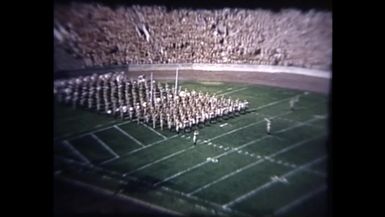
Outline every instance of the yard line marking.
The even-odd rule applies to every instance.
[[[150,127],[145,124],[141,123],[141,125],[145,126],[145,127],[155,133],[160,136],[164,139],[168,138],[162,134],[158,132],[154,129]]]
[[[115,123],[117,122],[114,120],[109,122],[103,125],[109,125],[103,128],[97,129],[92,129],[89,131],[84,132],[76,136],[71,137],[71,135],[67,135],[57,138],[54,139],[54,141],[61,140],[63,138],[68,137],[67,140],[71,140],[76,139],[89,135],[93,133],[95,133],[109,129],[113,127],[113,125],[108,124]],[[127,124],[131,122],[131,120],[129,120],[121,123],[115,124],[119,126],[122,125]]]
[[[299,94],[294,96],[293,96],[279,100],[266,104],[250,110],[249,111],[255,112],[256,110],[269,106],[274,105],[281,102],[285,101],[297,96],[303,95],[304,94]],[[98,132],[103,131],[107,129],[109,129],[113,127],[114,126],[110,126],[96,130],[92,130],[86,133],[81,134],[72,138],[69,138],[70,140],[80,138],[84,136],[89,135],[89,134]],[[131,122],[132,122],[132,120],[128,120],[121,123],[115,124],[114,127],[115,125],[119,126],[127,124]],[[64,137],[61,137],[53,139],[56,141],[57,140],[59,140]],[[112,122],[107,122],[109,123],[116,122],[114,121],[110,121]],[[247,88],[246,86],[245,88]],[[238,90],[240,90],[239,88]],[[63,136],[65,137],[67,136]]]
[[[274,212],[274,216],[283,214],[294,207],[299,205],[301,204],[305,201],[327,189],[327,185],[323,185],[319,187],[304,195],[289,203],[278,209]]]
[[[213,93],[215,94],[219,94],[226,91],[220,90]]]
[[[168,181],[175,178],[176,177],[188,172],[193,169],[197,168],[203,165],[209,163],[206,161],[204,161],[194,166],[181,171],[162,180],[154,184],[154,186],[156,186],[160,184]],[[259,138],[255,140],[253,140],[240,146],[225,152],[219,155],[212,157],[215,158],[219,158],[226,155],[248,146],[257,142],[264,139],[269,137],[269,135],[265,135],[265,136]],[[289,147],[288,147],[283,150],[290,150]],[[294,127],[288,127],[291,129],[296,128]],[[296,127],[300,126],[299,123]],[[213,146],[215,147],[215,143]],[[284,130],[288,128],[283,129]],[[271,156],[273,156],[272,154]]]
[[[317,175],[324,178],[327,177],[327,174],[324,173],[319,171],[314,170],[307,168],[305,169],[304,170],[304,171]]]
[[[228,132],[221,134],[210,139],[208,139],[208,141],[212,141],[216,139],[230,134],[238,131],[249,127],[255,125],[259,124],[259,123],[263,122],[263,120],[261,121],[255,122],[239,128],[237,128]]]
[[[277,119],[279,119],[290,122],[295,123],[303,123],[303,122],[295,120],[287,119],[288,118],[277,117]],[[323,129],[324,127],[311,124],[306,124],[304,125],[316,128]],[[260,114],[266,116],[266,115],[259,113]]]
[[[157,186],[162,183],[166,182],[178,176],[188,172],[189,171],[190,171],[203,165],[208,163],[210,161],[206,161],[206,160],[192,167],[190,167],[177,173],[165,178],[166,179],[164,179],[153,184],[153,186]]]
[[[62,177],[62,180],[69,182],[75,185],[80,186],[84,188],[92,189],[93,190],[106,195],[115,195],[124,200],[127,200],[135,204],[139,204],[142,206],[156,210],[157,210],[163,213],[167,213],[168,215],[183,216],[185,215],[176,211],[165,208],[136,198],[124,194],[118,193],[113,192],[115,191],[110,190],[94,185],[77,180],[73,179],[67,178]]]
[[[261,159],[246,165],[238,169],[219,178],[196,189],[195,190],[188,193],[188,194],[192,195],[209,187],[228,178],[241,172],[258,164],[263,162],[264,160],[265,159]],[[315,136],[317,137],[313,137],[310,139],[303,140],[286,148],[274,153],[269,156],[272,157],[285,152],[299,146],[307,143],[318,138],[319,136]],[[261,158],[260,154],[259,156],[258,154],[258,158]]]
[[[254,111],[253,112],[262,108],[277,104],[291,99],[292,98],[303,95],[301,94],[297,94],[297,95],[285,98],[280,100],[274,101],[272,102],[258,107],[250,110],[250,111]]]
[[[255,122],[239,128],[234,129],[228,132],[221,134],[210,139],[207,140],[210,141],[211,141],[219,138],[233,133],[246,128],[256,125],[265,121],[266,120],[262,120]],[[291,111],[289,111],[279,114],[280,115],[271,116],[270,119],[274,119],[280,116],[282,116],[291,113]],[[305,125],[306,122],[301,122],[303,123],[298,123],[304,125]],[[318,119],[310,119],[314,121]],[[295,124],[294,126],[296,126]],[[288,130],[290,130],[289,128]]]
[[[237,89],[227,92],[222,93],[216,96],[218,97],[230,94],[231,93],[233,93],[245,90],[246,89],[248,89],[248,87],[242,87],[244,88]]]
[[[321,119],[326,119],[328,115],[324,114],[326,115],[312,115],[316,118]]]
[[[114,157],[110,159],[108,159],[99,163],[99,165],[102,165],[106,163],[107,162],[108,162],[121,158],[118,156],[116,157]]]
[[[144,149],[151,147],[155,145],[169,140],[174,138],[178,136],[179,135],[175,135],[173,136],[166,138],[168,139],[159,140],[150,144],[137,149],[135,149],[126,153],[122,154],[119,158],[126,157],[135,153]],[[113,161],[115,160],[113,159],[109,159],[111,160],[108,160],[100,164],[101,165],[112,162]]]
[[[79,151],[74,147],[73,146],[68,140],[64,140],[62,143],[66,145],[70,150],[71,148],[71,151],[79,157],[86,163],[91,164],[91,162]]]
[[[230,211],[232,215],[236,214],[238,216],[252,217],[251,215],[244,213],[234,209],[228,208],[227,210],[223,210],[221,206],[221,205],[211,201],[206,200],[202,198],[199,198],[195,196],[188,195],[182,192],[169,188],[165,186],[163,186],[160,188],[166,191],[173,192],[173,193],[181,195],[190,199],[198,201],[205,204],[208,204],[214,207],[221,209],[221,211]]]
[[[195,147],[188,147],[190,148],[186,148],[171,154],[163,157],[159,159],[146,164],[138,168],[128,172],[127,172],[122,175],[129,175],[138,171],[142,170],[155,164],[168,159],[180,154],[189,150],[193,149]]]
[[[218,91],[214,92],[214,94],[218,94],[228,92],[232,90],[234,88],[228,88],[226,89],[222,89]]]
[[[266,135],[260,138],[249,142],[240,146],[225,152],[219,155],[215,156],[215,158],[219,158],[228,154],[236,151],[239,149],[243,148],[256,142],[264,139],[269,137],[269,135]],[[176,177],[187,172],[191,170],[190,168],[194,169],[197,167],[193,166],[177,173],[162,180],[154,184],[154,186],[158,185]],[[276,131],[279,132],[288,129],[292,129],[299,126],[301,126],[303,125],[299,124],[298,125],[283,129],[284,130]],[[205,161],[200,164],[197,165],[199,165],[198,167],[208,163]],[[283,149],[284,150],[290,150],[288,146],[287,148]],[[215,143],[213,146],[215,147]],[[274,156],[276,155],[272,155],[270,156]]]
[[[228,203],[222,205],[224,208],[229,207],[246,199],[251,196],[256,194],[262,190],[268,188],[275,183],[277,183],[274,181],[270,181],[266,183],[247,193],[240,196],[233,200],[228,202]],[[288,172],[281,176],[279,177],[283,178],[287,178],[312,165],[316,163],[317,163],[325,158],[326,158],[326,156],[322,156],[312,161],[306,163],[295,169]]]
[[[90,135],[94,133],[100,132],[106,130],[110,129],[114,126],[110,126],[102,128],[95,130],[93,130],[93,131],[82,134],[79,135],[72,138],[71,139],[71,140],[76,139],[78,139],[84,137],[88,135]]]
[[[120,128],[119,126],[115,125],[113,127],[128,137],[132,140],[133,140],[138,144],[144,147],[144,144],[139,141],[135,138]]]
[[[171,192],[175,194],[181,195],[187,198],[203,203],[207,205],[207,204],[215,207],[221,211],[226,212],[233,212],[232,214],[236,213],[238,215],[248,217],[252,217],[252,216],[234,209],[229,208],[225,210],[222,209],[221,205],[195,196],[191,196],[179,191],[169,188],[165,186],[161,186],[160,189],[165,190],[163,191]],[[114,179],[121,182],[121,181],[125,182],[125,180],[119,179],[120,174],[114,171],[109,170],[101,167],[95,166],[93,166],[92,169],[98,170],[115,176]],[[58,156],[57,156],[59,160],[61,160],[67,163],[79,165],[83,167],[91,168],[88,165],[82,162],[76,161]],[[151,184],[143,180],[139,180],[137,177],[131,176],[126,176],[126,178],[128,178],[133,181],[138,182],[140,182],[146,184],[150,187]]]
[[[57,159],[63,161],[67,163],[75,164],[83,166],[92,165],[85,162],[80,161],[68,158],[57,155],[54,155],[54,159],[56,160]],[[94,166],[93,164],[92,166]]]
[[[90,134],[92,138],[93,138],[100,144],[109,152],[113,155],[118,158],[120,156],[115,152],[106,144],[99,138],[94,134]]]
[[[221,128],[228,125],[228,123],[225,123],[218,126],[221,127]]]
[[[313,122],[317,120],[316,118],[311,118],[313,119],[307,120],[307,121],[296,124],[288,128],[274,132],[276,133],[274,134],[286,132],[287,131],[300,126],[305,126],[309,123]]]

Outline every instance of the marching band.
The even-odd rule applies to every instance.
[[[100,76],[96,74],[63,80],[57,80],[54,84],[54,94],[56,99],[62,103],[70,104],[75,108],[79,106],[124,119],[136,120],[138,123],[143,122],[155,128],[159,126],[162,131],[166,125],[169,130],[175,129],[176,132],[191,130],[195,127],[205,124],[219,118],[229,117],[247,110],[248,106],[248,101],[233,100],[223,96],[219,97],[198,91],[181,90],[179,86],[176,92],[174,86],[170,87],[168,83],[162,84],[162,83],[147,79],[144,75],[139,76],[137,80],[129,79],[124,72],[101,74]]]

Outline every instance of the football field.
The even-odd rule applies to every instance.
[[[174,211],[183,215],[254,216],[327,216],[327,168],[328,156],[326,144],[328,137],[328,96],[323,94],[265,86],[223,83],[219,82],[181,82],[182,89],[195,90],[242,100],[249,101],[249,108],[247,112],[234,117],[223,118],[200,129],[196,147],[192,141],[192,133],[178,133],[153,128],[135,121],[123,120],[81,109],[74,110],[69,106],[54,104],[54,173],[58,176],[95,186]],[[295,105],[294,111],[290,110],[289,103],[290,99],[298,96],[299,100]],[[266,134],[266,122],[264,118],[271,118],[271,134]],[[210,161],[209,158],[217,159],[217,162]]]

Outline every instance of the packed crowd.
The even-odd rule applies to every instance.
[[[245,111],[248,107],[248,101],[233,100],[230,98],[218,97],[200,92],[184,90],[171,86],[157,82],[152,79],[148,79],[144,76],[139,76],[137,80],[130,79],[123,73],[109,73],[101,75],[93,75],[61,80],[56,80],[54,84],[54,94],[58,102],[72,105],[75,108],[79,106],[124,119],[135,120],[139,123],[143,122],[155,128],[160,127],[161,131],[165,126],[170,130],[174,130],[179,133],[182,130],[186,131],[203,125],[219,118],[225,118],[233,116]]]
[[[332,44],[332,18],[330,12],[310,10],[306,12],[294,9],[287,9],[276,12],[261,9],[251,10],[232,8],[228,8],[212,10],[194,9],[177,9],[169,10],[165,7],[157,6],[122,6],[114,8],[98,4],[74,3],[68,5],[56,5],[54,12],[54,35],[59,44],[69,51],[76,57],[84,61],[85,66],[96,66],[140,63],[243,63],[273,65],[294,66],[321,69],[329,69],[331,64]]]

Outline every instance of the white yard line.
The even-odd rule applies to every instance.
[[[89,135],[93,133],[95,133],[109,129],[113,127],[113,125],[112,125],[98,129],[90,129],[92,130],[73,137],[69,137],[72,135],[67,135],[57,138],[53,139],[55,140],[53,141],[60,140],[63,138],[68,137],[67,140],[71,140],[76,139]],[[119,126],[120,125],[126,124],[131,122],[131,120],[129,120],[121,123],[115,124]],[[115,119],[114,121],[107,122],[105,125],[109,125],[111,123],[116,123]]]
[[[257,161],[256,161],[242,167],[217,179],[200,187],[189,193],[187,194],[191,195],[210,187],[215,184],[224,180],[241,172],[258,164],[263,162],[266,159],[262,159]],[[286,152],[294,148],[305,144],[320,137],[321,136],[316,136],[318,137],[313,137],[309,139],[304,140],[292,145],[278,151],[268,156],[269,157],[273,157],[285,152]]]
[[[236,170],[230,173],[225,175],[218,179],[211,182],[196,189],[188,193],[188,195],[192,195],[198,192],[211,186],[236,174],[248,168],[252,167],[257,164],[258,164],[265,160],[259,160],[255,162],[254,162]]]
[[[72,139],[68,139],[71,140],[78,139],[83,137],[86,136],[91,135],[91,134],[107,130],[112,128],[114,126],[110,126],[102,128],[95,130],[94,130],[90,132],[84,133],[71,138]]]
[[[167,191],[177,194],[181,195],[190,199],[197,201],[201,203],[208,204],[215,207],[219,209],[222,209],[221,205],[214,202],[210,201],[200,198],[199,198],[195,196],[188,195],[182,192],[173,189],[167,188],[169,187],[162,186],[161,189]],[[236,214],[236,216],[239,216],[252,217],[251,215],[244,213],[234,209],[229,208],[229,209],[222,211],[230,211],[232,215]]]
[[[194,148],[194,146],[190,146],[192,147],[186,148],[171,154],[163,157],[159,159],[146,164],[140,167],[129,172],[124,173],[123,175],[129,175],[136,172],[144,169],[160,162],[168,159],[185,152],[186,151],[190,150]]]
[[[313,122],[317,120],[316,118],[313,118],[304,122],[301,122],[290,127],[285,129],[274,132],[273,133],[275,134],[282,133],[297,127],[301,126],[305,126],[309,123]]]
[[[251,196],[256,194],[262,190],[268,188],[276,182],[272,180],[266,183],[247,193],[240,196],[233,200],[228,202],[228,203],[223,204],[223,208],[226,208],[234,205],[235,204],[240,202],[250,197]],[[309,167],[316,163],[317,163],[327,157],[325,155],[314,160],[300,166],[295,169],[288,172],[281,176],[281,178],[287,178],[297,173],[305,168]]]
[[[168,181],[177,177],[194,169],[202,166],[210,162],[205,160],[198,164],[181,171],[168,177],[154,184],[154,186],[156,186],[160,184]],[[212,157],[213,158],[219,158],[234,152],[238,151],[238,149],[242,148],[255,143],[258,141],[263,140],[263,139],[268,137],[269,136],[265,136],[249,142],[238,147],[225,152],[219,155]]]
[[[229,90],[225,89],[227,90],[222,89],[213,93],[216,94],[220,94],[224,92],[231,91]]]
[[[67,163],[80,165],[83,166],[87,166],[92,165],[85,162],[79,161],[72,159],[56,155],[54,155],[54,159],[56,160],[57,159],[63,161]],[[93,164],[92,166],[94,166]]]
[[[132,140],[134,141],[139,145],[143,147],[144,147],[144,144],[139,141],[135,138],[120,128],[119,126],[115,125],[113,127],[128,137]]]
[[[261,121],[254,122],[245,126],[237,128],[227,132],[214,137],[209,139],[206,140],[209,141],[209,142],[222,137],[236,132],[249,127],[256,125],[265,121],[266,120],[259,120]],[[271,119],[273,119],[279,116],[285,115],[291,112],[290,110],[289,112],[287,112],[280,114],[276,116],[272,116]]]
[[[309,173],[317,175],[324,178],[327,177],[327,174],[324,173],[319,171],[314,170],[307,168],[308,169],[304,169],[304,171]]]
[[[277,119],[278,119],[294,123],[303,123],[305,122],[295,120],[287,119],[288,118],[277,117]],[[305,123],[304,125],[316,128],[322,129],[326,128],[324,127],[311,124],[307,124]],[[269,117],[269,115],[266,115],[262,113],[258,113],[257,115],[264,117]],[[317,120],[319,119],[314,119]]]
[[[274,212],[274,216],[282,215],[292,208],[301,204],[305,201],[327,189],[327,185],[323,185],[319,187],[304,195],[303,195],[297,199],[278,209]]]
[[[225,92],[218,95],[217,96],[217,97],[227,95],[228,94],[237,92],[242,91],[248,88],[249,87],[244,87],[242,88],[236,89],[231,91]]]
[[[170,137],[169,137],[166,139],[161,140],[154,142],[150,144],[137,149],[135,149],[126,153],[122,154],[120,158],[129,156],[130,155],[147,148],[151,147],[155,145],[169,140],[178,136],[179,135],[175,135]],[[105,161],[100,164],[101,165],[109,163],[117,159],[111,159],[106,161]]]
[[[142,206],[157,210],[163,212],[161,213],[166,213],[171,215],[184,216],[184,214],[163,207],[137,199],[124,194],[118,193],[113,192],[113,191],[102,188],[98,186],[93,185],[77,180],[62,177],[60,178],[75,185],[79,186],[94,190],[103,194],[113,196],[115,195],[122,199],[127,200],[135,204],[138,204]]]
[[[110,159],[108,159],[99,163],[99,165],[102,165],[108,162],[110,162],[118,159],[121,157],[117,156],[119,157],[114,157]]]
[[[172,175],[172,176],[167,177],[164,179],[153,184],[153,186],[158,186],[158,185],[168,181],[175,178],[176,177],[188,172],[189,172],[189,171],[204,165],[208,163],[209,162],[205,160],[205,161],[202,162],[192,167],[190,167],[177,173]]]
[[[160,186],[161,189],[165,191],[170,192],[174,194],[183,195],[181,196],[186,197],[192,200],[194,200],[204,204],[208,204],[208,205],[216,207],[217,208],[222,210],[220,211],[224,211],[229,212],[227,211],[233,212],[230,214],[236,214],[240,216],[251,217],[253,217],[245,213],[229,208],[225,210],[223,210],[221,205],[217,203],[200,198],[199,198],[195,196],[187,195],[186,193],[176,190],[170,188],[165,186]],[[144,181],[132,176],[128,176],[130,179],[138,182],[142,182],[148,185],[152,185],[151,184],[145,181]]]
[[[157,131],[143,123],[141,125],[145,126],[145,127],[155,133],[160,136],[164,139],[167,139],[167,137]]]
[[[299,95],[292,96],[282,99],[275,101],[272,102],[255,108],[253,109],[254,108],[249,109],[254,112],[256,110],[257,110],[270,106],[286,101],[291,99],[292,98],[303,95],[304,94],[297,94]]]
[[[177,177],[194,169],[204,165],[208,163],[208,161],[204,161],[192,167],[190,167],[164,179],[154,184],[154,186],[156,186],[160,184],[168,181]],[[268,135],[266,135],[264,136],[252,141],[225,152],[212,158],[219,158],[223,156],[227,155],[231,153],[255,143],[266,138],[271,137]],[[280,131],[276,131],[279,132],[283,132],[284,130],[286,131],[293,128],[301,126],[300,123],[299,125],[286,128]],[[287,149],[289,148],[284,148]],[[210,141],[209,139],[208,141]]]
[[[91,162],[81,153],[75,148],[74,148],[72,144],[70,144],[68,140],[64,140],[62,143],[66,145],[70,150],[71,148],[71,151],[79,157],[86,163],[91,164]]]
[[[90,134],[92,138],[93,138],[100,144],[110,153],[116,157],[114,158],[119,158],[119,155],[115,152],[106,144],[99,138],[94,134]]]
[[[270,162],[274,163],[288,167],[292,168],[296,168],[295,164],[285,161],[278,160],[270,158],[269,161]],[[306,168],[302,170],[305,171],[305,172],[313,174],[324,178],[327,177],[327,174],[323,173],[325,172],[322,172],[308,168]],[[267,156],[267,157],[268,159],[270,157]]]
[[[247,125],[239,128],[237,128],[228,132],[224,133],[212,138],[207,140],[207,141],[211,141],[216,139],[233,133],[238,131],[252,126],[263,122],[266,120],[261,120]],[[284,132],[293,128],[294,127],[303,126],[301,125],[306,125],[310,122],[312,122],[318,120],[317,118],[313,118],[309,120],[304,122],[299,122],[299,123],[295,125],[290,128],[287,128],[283,131],[278,131],[274,133],[279,133]],[[281,116],[291,113],[291,111],[289,111],[275,116],[271,116],[270,119],[273,119],[278,118]]]
[[[221,205],[195,196],[191,196],[179,191],[169,188],[165,186],[161,186],[160,188],[165,191],[170,192],[174,194],[177,194],[195,201],[208,205],[215,207],[223,212],[232,212],[229,214],[237,214],[237,216],[251,217],[253,217],[248,214],[229,208],[225,210],[223,210]],[[62,160],[68,163],[88,167],[87,165],[81,162],[75,161],[71,159],[61,158],[63,157],[58,157],[58,159]],[[101,171],[118,176],[120,176],[120,174],[110,170],[96,166],[91,167],[100,171]],[[125,178],[129,178],[133,181],[145,183],[145,184],[149,185],[151,184],[145,181],[144,181],[132,176],[128,176]],[[114,178],[116,180],[120,182],[125,182],[125,180]]]
[[[262,121],[255,122],[247,125],[240,128],[235,129],[225,133],[219,135],[210,139],[207,140],[210,141],[211,141],[216,139],[227,135],[238,131],[243,129],[260,123],[264,121],[265,120],[260,120]],[[279,103],[290,99],[294,97],[302,95],[303,94],[300,94],[293,96],[283,99],[279,100],[263,105],[253,109],[252,108],[253,112],[262,108],[274,105]],[[272,119],[288,114],[292,112],[290,111],[274,116],[269,117]],[[317,120],[316,118],[315,120]]]
[[[232,91],[234,89],[232,88],[228,88],[226,89],[222,89],[218,91],[214,92],[214,94],[219,94]]]

